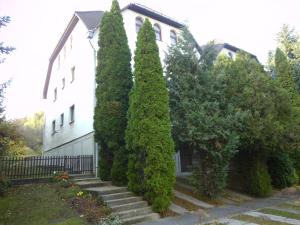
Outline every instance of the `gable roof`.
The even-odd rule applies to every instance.
[[[81,20],[86,27],[88,32],[90,30],[95,30],[99,25],[104,13],[103,11],[88,11],[80,12],[82,11],[78,11],[76,12],[75,12],[61,37],[56,46],[50,57],[44,86],[43,93],[43,98],[46,99],[47,97],[48,88],[52,70],[53,64],[56,58],[75,27],[79,20]]]
[[[140,4],[136,3],[131,3],[123,8],[122,11],[129,9],[138,13],[142,14],[146,16],[164,23],[179,29],[185,26],[181,23],[154,10]]]
[[[234,46],[227,43],[218,43],[220,44],[215,44],[215,49],[218,55],[222,50],[223,48],[227,49],[236,53],[240,51],[246,52],[248,54],[254,59],[258,62],[259,62],[256,56],[257,55],[255,55],[244,50]]]
[[[99,25],[104,13],[103,11],[76,11],[75,14],[84,24],[86,26],[87,30],[93,30],[97,28],[98,28]]]

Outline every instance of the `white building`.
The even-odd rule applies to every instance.
[[[45,113],[45,124],[43,144],[44,155],[96,155],[96,146],[94,140],[93,120],[95,101],[95,78],[96,56],[98,36],[98,27],[104,12],[100,11],[89,11],[85,12],[75,12],[53,52],[50,58],[47,74],[44,86],[43,98],[47,100],[47,107]],[[162,62],[168,46],[176,42],[182,24],[157,12],[138,4],[130,4],[122,9],[124,24],[128,39],[128,43],[133,56],[138,29],[147,17],[152,24],[156,33],[157,43],[159,47]]]

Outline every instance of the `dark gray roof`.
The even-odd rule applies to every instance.
[[[121,10],[131,9],[129,10],[131,10],[139,13],[164,23],[177,28],[179,29],[184,27],[184,24],[181,23],[156,11],[145,6],[137,3],[130,3]]]
[[[218,55],[220,53],[223,48],[230,50],[236,53],[240,51],[243,51],[250,55],[250,56],[259,62],[256,56],[255,55],[243,50],[239,48],[234,46],[227,43],[221,43],[219,44],[215,44],[215,49]]]
[[[98,28],[99,25],[104,13],[103,11],[76,11],[75,14],[84,24],[88,30],[93,30],[97,28]]]

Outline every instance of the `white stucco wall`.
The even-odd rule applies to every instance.
[[[79,138],[93,132],[93,120],[94,102],[95,78],[94,55],[94,51],[87,38],[87,30],[80,20],[72,32],[72,48],[71,50],[70,37],[65,44],[66,48],[66,57],[64,57],[64,47],[60,53],[60,66],[58,69],[58,56],[53,65],[52,72],[47,95],[46,121],[44,133],[44,151],[45,155],[62,154],[63,150],[67,155],[84,154],[92,154],[94,150],[94,146],[93,135],[87,138],[83,138],[82,143],[78,144]],[[75,115],[74,122],[70,124],[70,106],[75,105]],[[75,66],[75,79],[71,82],[71,68]],[[52,135],[52,121],[56,120],[56,132]],[[60,127],[60,115],[64,112],[64,124]],[[54,102],[54,89],[57,88],[57,100]],[[62,90],[62,79],[65,78],[65,86]]]
[[[65,44],[67,51],[66,57],[64,60],[64,48],[60,53],[60,67],[58,70],[58,56],[55,61],[52,70],[48,91],[44,136],[44,155],[67,155],[90,154],[94,154],[93,121],[93,116],[95,100],[95,67],[94,48],[98,50],[98,29],[91,41],[93,48],[87,37],[87,30],[83,23],[79,20],[72,33],[72,49],[70,49],[70,37]],[[128,39],[128,43],[132,53],[132,66],[137,34],[136,32],[135,21],[136,17],[141,17],[145,20],[145,16],[127,9],[122,12],[123,16],[124,24]],[[170,36],[170,31],[174,30],[179,36],[180,30],[158,21],[149,18],[152,25],[156,23],[161,27],[162,40],[157,42],[159,48],[162,65],[168,47],[171,43]],[[69,125],[69,107],[75,104],[75,122]],[[75,65],[75,79],[71,84],[71,68]],[[56,133],[52,135],[52,121],[56,120]],[[60,115],[64,112],[64,125],[60,127]],[[57,88],[57,100],[54,102],[54,89]],[[65,88],[62,90],[62,78],[65,77]]]

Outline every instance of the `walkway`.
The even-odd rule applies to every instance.
[[[179,216],[166,218],[150,222],[142,223],[142,225],[188,225],[205,224],[210,223],[214,221],[218,221],[222,224],[261,224],[265,223],[257,223],[250,221],[245,222],[244,220],[240,221],[239,216],[244,215],[240,218],[246,218],[259,217],[271,221],[275,221],[286,224],[296,224],[300,225],[300,215],[298,219],[292,218],[288,218],[276,215],[270,215],[264,211],[263,212],[257,211],[253,211],[259,209],[279,206],[283,203],[288,202],[292,202],[300,198],[300,191],[292,194],[281,194],[281,193],[269,198],[257,199],[239,204],[229,204],[205,210],[206,211],[201,210],[191,213],[187,213],[183,215]],[[295,214],[290,211],[289,214]],[[298,207],[300,208],[300,202]],[[297,210],[295,209],[289,209],[292,210]],[[285,208],[281,209],[284,210]],[[256,220],[260,221],[259,219]]]

